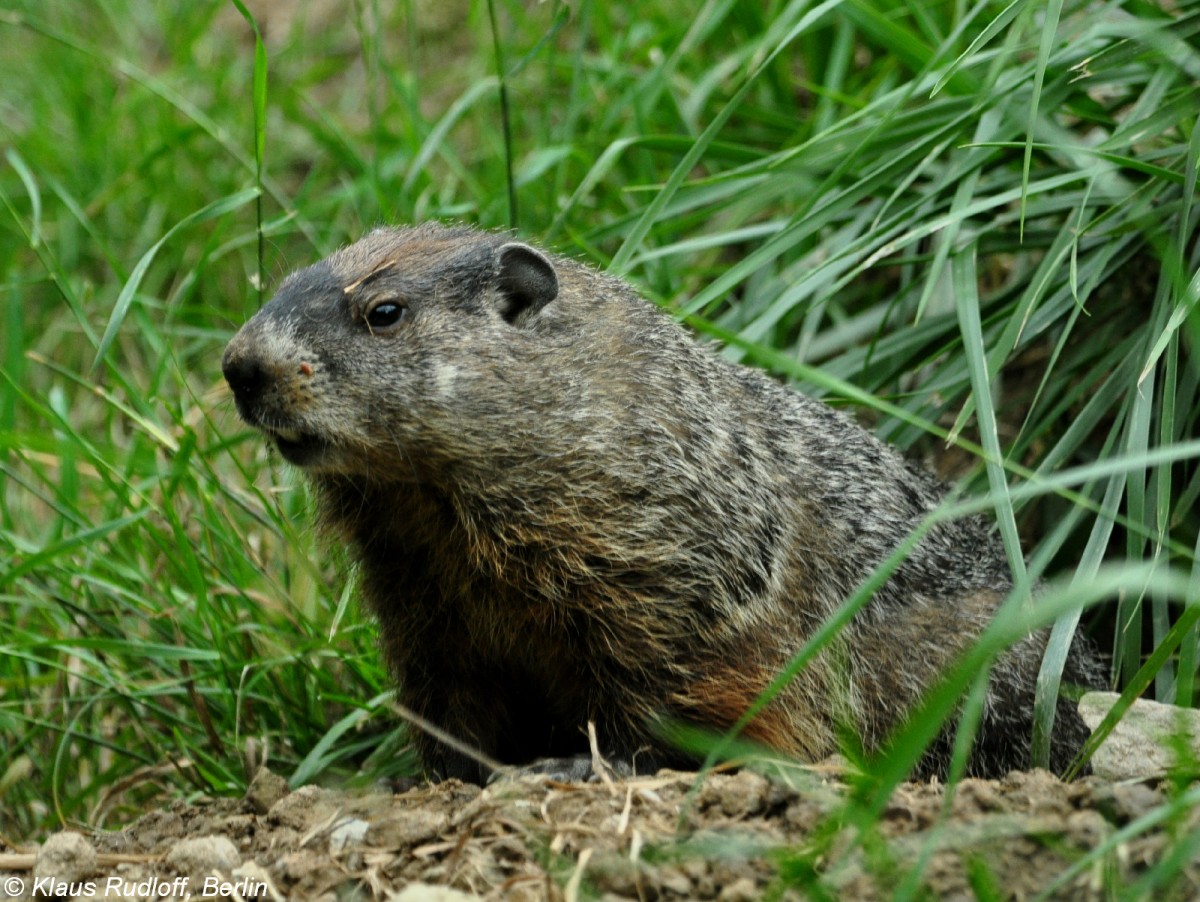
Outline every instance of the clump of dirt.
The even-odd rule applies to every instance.
[[[773,889],[800,899],[807,881],[817,880],[835,898],[890,899],[915,863],[926,856],[920,886],[938,898],[1027,898],[1051,888],[1050,898],[1099,899],[1159,861],[1171,848],[1166,830],[1139,833],[1089,861],[1083,857],[1114,836],[1116,830],[1168,801],[1160,787],[1144,783],[1112,784],[1093,778],[1065,784],[1044,771],[1016,772],[999,781],[964,780],[950,796],[939,783],[903,784],[865,836],[856,832],[846,801],[853,790],[837,767],[829,766],[775,773],[697,774],[663,771],[658,776],[578,785],[523,778],[481,787],[450,781],[400,792],[350,793],[308,786],[289,793],[280,777],[261,771],[244,799],[177,805],[145,815],[124,830],[91,835],[55,834],[37,850],[0,853],[0,883],[9,897],[183,898],[185,894],[265,899],[386,898],[407,887],[405,899],[445,899],[438,886],[490,899],[757,899]],[[1194,898],[1200,883],[1200,866],[1194,862],[1182,873],[1188,885],[1161,892],[1156,898]],[[1172,827],[1183,834],[1200,829],[1200,812],[1192,809]]]

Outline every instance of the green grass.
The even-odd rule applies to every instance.
[[[854,406],[877,433],[961,481],[960,505],[992,510],[1017,575],[1050,582],[1034,616],[1057,625],[1043,674],[1043,701],[1053,700],[1069,637],[1082,628],[1113,654],[1114,686],[1187,706],[1196,703],[1200,380],[1196,179],[1200,148],[1200,5],[1135,3],[708,2],[472,4],[362,0],[327,18],[316,3],[289,19],[285,4],[251,4],[263,41],[235,5],[0,0],[0,317],[0,798],[0,835],[35,835],[61,822],[118,822],[161,794],[240,792],[244,755],[266,753],[276,770],[300,780],[402,772],[413,765],[382,698],[389,685],[338,561],[313,541],[303,487],[238,422],[219,378],[221,347],[288,269],[313,261],[376,223],[444,219],[507,227],[625,275],[735,357],[769,368],[829,402]],[[851,813],[865,828],[957,697],[1023,625],[1016,605],[927,706]]]

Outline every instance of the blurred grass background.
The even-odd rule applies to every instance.
[[[659,0],[643,3],[258,0],[177,4],[0,0],[0,605],[0,835],[26,836],[60,823],[119,823],[164,796],[240,792],[247,760],[267,760],[294,781],[404,774],[414,766],[386,703],[387,680],[337,553],[313,540],[303,486],[238,421],[219,378],[221,348],[288,270],[312,262],[378,223],[444,219],[505,228],[632,278],[648,296],[743,358],[855,412],[879,435],[929,463],[994,512],[1015,567],[1051,583],[1042,610],[1058,618],[1042,694],[1052,700],[1069,636],[1084,629],[1111,655],[1116,688],[1193,706],[1197,657],[1200,339],[1196,179],[1200,148],[1200,6],[1192,2],[962,2]]]

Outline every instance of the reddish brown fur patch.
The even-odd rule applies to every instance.
[[[750,664],[705,667],[707,672],[684,687],[676,696],[686,719],[722,730],[731,728],[746,712],[777,675],[767,668]],[[751,720],[740,737],[802,759],[814,760],[833,752],[825,716],[818,717],[805,698],[803,673]]]

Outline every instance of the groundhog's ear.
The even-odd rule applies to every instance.
[[[547,257],[530,246],[519,243],[507,243],[499,248],[499,266],[498,283],[502,297],[498,305],[499,311],[507,322],[514,323],[527,319],[557,297],[559,286],[557,274],[553,265]]]

